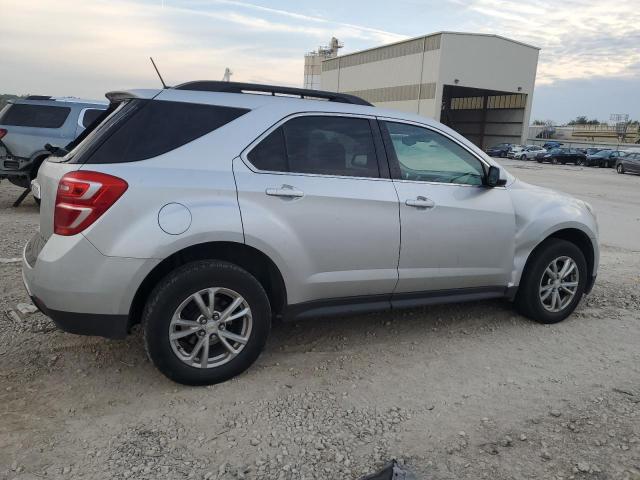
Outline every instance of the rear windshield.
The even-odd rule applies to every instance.
[[[134,99],[122,103],[94,130],[87,135],[67,157],[72,163],[87,163],[91,164],[132,162],[152,158],[177,148],[219,128],[248,112],[246,109],[209,105],[164,101]]]
[[[4,125],[41,128],[58,128],[62,126],[66,120],[71,110],[70,107],[24,104],[13,104],[6,109],[0,119],[0,124]]]

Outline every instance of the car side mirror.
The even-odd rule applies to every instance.
[[[504,186],[507,181],[500,178],[500,169],[495,166],[490,166],[487,174],[485,178],[485,185],[491,188],[499,186]]]

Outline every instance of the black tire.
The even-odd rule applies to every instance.
[[[543,162],[543,160],[541,159],[536,159],[537,162],[542,164]]]
[[[521,155],[520,160],[524,161],[528,160],[527,159],[526,155],[522,154],[524,155]]]
[[[556,157],[552,157],[551,159],[551,163],[555,165],[559,164],[558,163],[558,159]]]
[[[576,161],[576,165],[581,166],[585,166],[583,165],[587,164],[587,166],[589,166],[584,159],[579,159]]]
[[[253,276],[243,269],[231,263],[215,260],[203,260],[186,264],[169,273],[155,288],[150,295],[144,310],[142,321],[146,351],[153,364],[166,376],[176,382],[187,385],[208,385],[223,382],[240,374],[250,367],[261,353],[267,340],[271,325],[271,312],[269,300],[263,287]],[[226,363],[217,367],[199,368],[184,363],[174,352],[169,338],[170,324],[173,315],[184,300],[193,294],[209,287],[222,287],[235,291],[245,299],[251,310],[252,325],[248,340],[240,352]]]
[[[568,241],[560,239],[549,239],[538,247],[526,264],[515,301],[515,306],[519,313],[537,322],[545,324],[553,324],[562,321],[574,311],[584,293],[587,283],[587,263],[581,250],[574,244]],[[578,271],[578,283],[577,290],[572,300],[561,310],[557,312],[551,312],[544,307],[540,296],[540,284],[547,266],[555,259],[561,257],[569,257],[576,263]]]
[[[501,152],[500,154],[500,158],[507,158],[507,153],[505,152]]]
[[[620,163],[616,166],[616,170],[618,174],[623,174],[625,173],[624,166]]]

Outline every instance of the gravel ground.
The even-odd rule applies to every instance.
[[[573,317],[553,327],[535,324],[515,314],[507,303],[498,301],[442,306],[393,313],[275,325],[265,352],[248,372],[225,384],[204,388],[187,388],[172,383],[156,371],[145,357],[139,331],[122,342],[60,333],[41,313],[19,313],[18,304],[28,302],[17,263],[0,263],[0,479],[78,478],[82,479],[161,478],[228,479],[352,479],[373,471],[391,457],[399,459],[421,479],[505,479],[520,478],[640,480],[640,177],[618,175],[611,170],[541,165],[529,162],[503,161],[510,170],[525,181],[567,191],[592,203],[600,218],[602,242],[601,273],[592,294],[584,299]],[[20,191],[4,182],[0,186],[0,258],[16,258],[39,221],[32,197],[17,209],[10,206]]]

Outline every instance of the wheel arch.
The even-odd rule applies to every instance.
[[[31,155],[30,158],[29,174],[32,180],[37,174],[38,169],[47,157],[51,155],[51,153],[45,150],[39,150]]]
[[[589,280],[592,278],[594,272],[596,259],[596,254],[592,239],[583,231],[578,228],[569,227],[555,231],[549,234],[534,247],[528,255],[520,278],[524,276],[534,257],[550,240],[557,239],[561,239],[570,242],[577,246],[584,255],[587,265],[587,275]],[[591,280],[587,282],[588,290],[584,293],[589,293],[592,284]]]
[[[174,253],[162,261],[150,271],[138,288],[133,298],[129,313],[129,327],[140,322],[146,301],[153,288],[169,273],[180,266],[193,261],[211,259],[226,261],[233,263],[246,270],[256,277],[265,290],[270,302],[273,315],[281,314],[287,303],[286,286],[281,272],[272,260],[263,252],[253,247],[241,243],[225,241],[213,241],[189,246]]]

